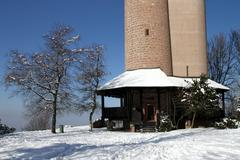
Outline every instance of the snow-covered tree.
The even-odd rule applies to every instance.
[[[79,62],[78,56],[83,52],[83,48],[72,48],[72,44],[76,43],[79,39],[79,35],[72,36],[73,30],[70,26],[59,25],[50,32],[44,36],[46,48],[44,51],[39,52],[32,54],[27,54],[17,51],[12,51],[8,68],[5,78],[5,82],[7,86],[14,86],[15,92],[24,95],[27,101],[36,98],[40,103],[44,103],[47,108],[51,110],[52,120],[51,129],[52,133],[56,133],[56,119],[57,111],[62,111],[72,105],[74,96],[72,91],[71,84],[70,71],[71,73],[71,67],[75,62]]]
[[[208,78],[206,76],[202,75],[199,80],[193,80],[193,82],[188,82],[190,86],[184,89],[183,90],[181,94],[181,102],[185,104],[186,108],[186,113],[192,115],[192,119],[191,126],[193,128],[195,120],[197,114],[201,112],[209,113],[213,113],[214,115],[214,110],[219,108],[218,103],[218,96],[215,90],[209,86],[208,81],[207,83]]]
[[[90,129],[92,132],[93,124],[93,120],[92,122],[93,115],[98,106],[99,106],[97,102],[97,90],[100,85],[101,82],[106,74],[107,74],[105,69],[104,60],[104,50],[103,46],[97,45],[92,45],[94,46],[90,48],[88,53],[84,55],[83,61],[78,69],[78,81],[80,86],[79,91],[83,94],[82,101],[83,102],[81,106],[80,110],[84,109],[88,111],[89,110],[90,110],[89,121],[90,125]]]

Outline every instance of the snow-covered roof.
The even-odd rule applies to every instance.
[[[160,69],[159,68],[155,69],[140,69],[131,71],[127,71],[114,78],[106,83],[97,90],[104,90],[121,88],[132,87],[186,87],[190,84],[187,82],[192,82],[193,78],[184,78],[168,76]],[[209,79],[208,81],[209,85],[210,86],[217,89],[225,90],[229,90],[229,88]]]

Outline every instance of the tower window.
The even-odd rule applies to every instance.
[[[149,29],[145,29],[145,36],[149,36]]]

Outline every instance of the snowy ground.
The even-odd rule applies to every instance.
[[[37,159],[41,160],[48,159],[76,159],[97,160],[102,159],[106,160],[110,159],[149,160],[147,159],[180,160],[240,160],[240,129],[216,130],[212,128],[206,129],[201,128],[197,129],[179,130],[166,133],[138,133],[116,132],[112,132],[101,129],[96,130],[92,133],[88,132],[88,127],[84,127],[80,127],[66,128],[64,134],[52,134],[48,131],[23,132],[19,132],[0,138],[0,159]]]

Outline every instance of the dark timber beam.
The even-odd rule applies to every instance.
[[[122,96],[120,99],[120,106],[121,108],[124,107],[124,98]]]
[[[141,119],[143,122],[144,117],[143,119],[143,89],[140,89],[140,104],[141,108],[140,106],[141,110]]]
[[[223,91],[222,94],[222,105],[224,113],[224,118],[225,116],[225,95]]]
[[[105,106],[104,97],[102,94],[101,98],[102,112],[102,118],[101,116],[102,121],[104,121],[105,115],[104,110]]]
[[[158,105],[157,103],[158,106],[159,114],[161,109],[160,106],[160,92],[158,88],[157,91],[157,101]]]

